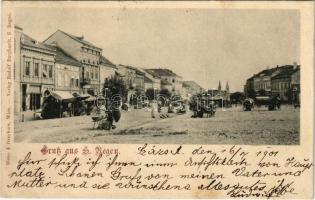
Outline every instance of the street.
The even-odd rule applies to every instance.
[[[46,143],[108,143],[135,144],[144,143],[167,144],[227,144],[260,145],[298,145],[300,136],[299,132],[300,124],[299,119],[300,109],[295,109],[291,106],[284,106],[278,111],[268,111],[265,107],[257,108],[249,112],[244,112],[241,106],[224,109],[218,108],[215,117],[209,118],[191,118],[192,113],[189,111],[185,114],[179,115],[170,113],[170,117],[165,119],[157,118],[151,118],[151,113],[146,109],[142,109],[127,111],[123,111],[120,121],[116,124],[117,128],[110,131],[93,129],[93,124],[91,116],[83,116],[67,118],[21,122],[15,124],[15,142]]]

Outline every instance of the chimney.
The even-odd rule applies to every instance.
[[[297,62],[294,62],[293,65],[293,69],[297,69]]]

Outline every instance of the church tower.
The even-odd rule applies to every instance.
[[[221,91],[221,83],[219,79],[218,91]]]
[[[227,81],[225,89],[226,97],[226,99],[229,103],[230,99],[230,96],[229,85],[228,81]]]
[[[225,89],[228,94],[229,92],[229,83],[227,81]]]

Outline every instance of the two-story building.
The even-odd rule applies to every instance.
[[[57,46],[51,45],[49,45],[50,48],[54,50],[56,54],[55,57],[55,90],[58,91],[67,91],[70,93],[75,93],[73,92],[79,93],[80,91],[80,69],[82,65],[82,64],[62,49]]]
[[[99,74],[100,78],[100,90],[102,91],[106,78],[107,79],[115,75],[116,69],[117,71],[117,66],[110,61],[102,55],[101,54],[100,61],[100,70]]]
[[[81,63],[83,65],[80,69],[80,83],[83,93],[98,94],[100,90],[100,78],[99,74],[100,70],[99,68],[100,64],[100,58],[102,53],[102,49],[91,43],[85,40],[83,36],[79,37],[65,32],[60,30],[58,30],[48,37],[43,43],[50,44],[55,44]]]
[[[129,104],[131,103],[133,98],[136,93],[136,69],[130,66],[126,66],[126,65],[119,64],[117,67],[117,73],[123,80],[125,84],[127,89],[128,89],[127,100]]]
[[[119,75],[124,81],[128,90],[128,95],[127,97],[129,104],[133,98],[135,98],[136,93],[139,94],[144,94],[145,90],[145,73],[137,68],[130,66],[119,64],[117,67],[117,72]]]
[[[276,68],[268,69],[264,70],[258,74],[254,76],[253,80],[254,84],[254,88],[255,92],[264,91],[265,91],[266,94],[271,94],[271,78],[275,76],[281,72],[281,68],[277,67]]]
[[[160,77],[161,81],[161,89],[167,89],[174,95],[181,95],[182,91],[182,77],[176,74],[172,71],[168,69],[156,68],[158,69],[147,69],[146,71],[154,76]]]
[[[296,67],[291,66],[293,67],[283,69],[280,73],[272,78],[272,93],[274,96],[278,96],[282,99],[281,100],[286,102],[290,102],[294,99],[296,100],[299,89],[299,73],[300,69],[299,66],[294,66]]]
[[[269,95],[276,96],[280,97],[284,102],[293,103],[299,102],[300,94],[300,67],[296,62],[291,65],[285,65],[263,70],[260,72],[247,79],[244,89],[245,95],[252,97],[256,95],[261,91],[265,91],[265,95]]]
[[[50,91],[54,90],[55,56],[55,51],[48,47],[44,44],[35,40],[24,33],[22,29],[16,26],[15,29],[15,49],[14,77],[15,87],[15,114],[18,114],[23,111],[40,109],[45,96],[49,95]]]
[[[272,78],[276,76],[282,72],[284,70],[291,69],[295,66],[293,65],[286,65],[282,66],[278,66],[273,68],[263,70],[258,73],[247,79],[246,83],[244,87],[244,91],[246,96],[250,96],[252,97],[263,91],[266,94],[264,95],[268,95],[272,94]]]
[[[135,90],[136,86],[136,69],[130,66],[120,64],[116,67],[118,68],[117,71],[121,76],[122,77],[124,82],[126,85],[128,90],[133,91],[131,90]]]
[[[144,90],[147,91],[149,89],[154,89],[158,91],[162,90],[161,89],[161,81],[160,77],[155,74],[151,74],[149,70],[141,68],[138,69],[143,72],[144,72]]]

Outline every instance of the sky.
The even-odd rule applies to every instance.
[[[51,7],[43,8],[24,7],[15,9],[15,24],[23,28],[23,32],[39,41],[43,41],[59,29],[74,35],[83,36],[88,41],[103,49],[103,55],[115,64],[122,64],[145,68],[169,68],[186,80],[193,80],[206,89],[217,88],[220,79],[223,89],[228,81],[231,91],[242,91],[247,78],[264,69],[288,64],[299,63],[300,57],[300,21],[299,12],[295,10],[255,10],[217,9],[147,8],[55,8]]]

